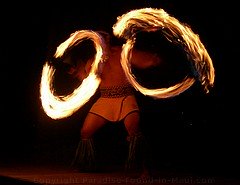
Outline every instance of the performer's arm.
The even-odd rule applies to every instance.
[[[130,61],[132,66],[137,68],[142,69],[158,66],[162,63],[161,59],[157,54],[145,51],[135,50],[137,49],[133,50],[132,55],[131,61]]]
[[[91,67],[88,63],[88,62],[86,63],[82,61],[80,61],[76,66],[72,65],[69,67],[68,71],[67,71],[69,75],[70,75],[74,78],[76,78],[81,81],[83,81],[88,75]]]

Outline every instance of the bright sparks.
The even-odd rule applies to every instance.
[[[59,96],[55,94],[52,85],[54,77],[55,70],[47,61],[43,67],[40,88],[40,92],[42,105],[44,110],[48,116],[54,119],[58,119],[65,118],[71,115],[87,102],[95,93],[101,81],[98,75],[98,65],[105,57],[104,49],[105,45],[103,38],[95,32],[87,30],[81,30],[83,31],[78,31],[72,34],[66,41],[59,45],[56,52],[54,56],[57,58],[62,56],[66,50],[73,45],[79,44],[82,40],[87,38],[91,39],[94,43],[96,51],[95,59],[92,65],[89,75],[83,81],[72,93],[65,96]]]
[[[119,17],[118,17],[117,21],[113,27],[113,32],[116,36],[121,37],[127,39],[126,43],[123,47],[121,63],[128,79],[133,86],[138,90],[145,95],[152,96],[156,98],[166,98],[175,96],[183,92],[189,88],[195,82],[194,78],[187,77],[177,84],[167,88],[152,89],[152,90],[143,87],[138,83],[134,77],[131,72],[131,66],[129,62],[131,57],[131,53],[135,43],[136,39],[136,33],[140,31],[144,31],[149,32],[159,30],[161,30],[163,34],[168,40],[174,44],[180,45],[184,50],[190,62],[192,62],[194,67],[194,73],[199,79],[204,88],[205,92],[208,93],[209,92],[209,88],[213,86],[215,75],[214,68],[210,57],[207,51],[204,46],[201,42],[198,35],[193,32],[190,27],[186,25],[181,23],[176,19],[168,15],[163,9],[144,8],[142,9],[133,10]]]

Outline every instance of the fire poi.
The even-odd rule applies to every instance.
[[[182,93],[194,84],[195,78],[187,76],[178,83],[172,86],[165,88],[149,89],[140,85],[134,76],[131,71],[130,59],[132,50],[136,41],[136,34],[138,31],[153,32],[159,29],[169,42],[176,44],[183,48],[187,56],[188,61],[192,63],[194,72],[207,94],[214,83],[215,73],[211,58],[208,53],[203,44],[200,40],[199,35],[195,34],[189,26],[180,22],[175,18],[171,16],[162,9],[144,8],[130,11],[117,18],[117,22],[113,26],[113,32],[116,37],[125,38],[126,42],[122,47],[121,60],[121,64],[127,78],[134,88],[143,94],[157,99],[173,97]],[[40,96],[43,108],[46,114],[53,119],[62,119],[70,116],[86,103],[95,93],[102,79],[98,76],[99,70],[99,65],[106,59],[105,48],[105,43],[103,37],[92,30],[80,30],[71,34],[69,38],[58,46],[54,56],[56,58],[61,58],[67,49],[80,43],[85,39],[91,39],[93,42],[96,50],[95,59],[92,65],[90,73],[76,89],[72,93],[65,95],[55,95],[52,84],[54,75],[56,70],[47,60],[43,67],[40,86]]]

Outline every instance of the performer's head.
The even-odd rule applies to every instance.
[[[102,37],[103,37],[107,45],[108,44],[110,46],[122,46],[125,42],[125,40],[121,38],[116,37],[113,33],[114,32],[109,32],[101,30],[95,32],[99,33]]]

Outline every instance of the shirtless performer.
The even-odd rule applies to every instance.
[[[108,52],[108,60],[104,64],[101,74],[101,82],[99,88],[100,96],[92,106],[86,117],[80,132],[80,140],[74,161],[74,165],[76,165],[80,171],[91,171],[96,167],[94,162],[95,156],[93,137],[94,133],[108,122],[116,122],[123,121],[128,135],[127,140],[129,143],[129,151],[125,166],[127,170],[142,168],[142,172],[146,174],[147,172],[144,162],[144,157],[145,153],[144,148],[145,141],[139,125],[140,121],[140,115],[139,108],[134,93],[135,90],[128,81],[122,68],[120,61],[122,45],[115,45],[112,41],[110,35],[104,32],[99,32],[104,37],[109,48],[107,48]],[[160,58],[155,54],[148,52],[134,50],[132,56],[131,65],[140,68],[145,68],[154,66],[160,64]],[[69,73],[73,76],[81,80],[87,76],[91,66],[92,58],[85,64],[80,62],[76,67],[70,68]],[[142,160],[141,164],[135,163],[139,155]]]

